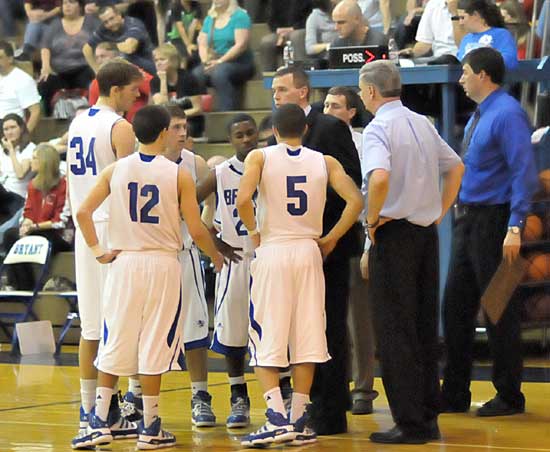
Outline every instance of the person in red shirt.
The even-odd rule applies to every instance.
[[[123,115],[131,123],[135,114],[135,113],[149,103],[150,91],[150,82],[154,77],[140,68],[140,70],[143,76],[143,80],[139,88],[140,95],[136,100],[130,110]],[[97,62],[100,66],[104,63],[120,56],[115,44],[106,42],[99,43],[95,50],[95,57]],[[94,105],[99,97],[99,89],[97,79],[94,79],[90,85],[88,99],[90,105]]]

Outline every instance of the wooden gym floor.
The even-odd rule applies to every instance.
[[[392,427],[392,421],[380,379],[376,379],[375,388],[382,394],[375,402],[375,414],[366,416],[349,416],[349,433],[320,439],[317,444],[289,450],[326,451],[446,451],[517,451],[550,452],[550,363],[542,359],[527,362],[526,379],[523,388],[527,401],[527,413],[523,415],[489,419],[475,418],[473,409],[469,414],[441,415],[440,422],[443,440],[419,446],[376,445],[368,441],[368,435],[373,431]],[[0,364],[0,451],[34,452],[45,451],[52,452],[70,451],[70,441],[77,429],[79,402],[79,387],[78,368],[73,365],[56,365],[53,361],[42,364],[11,363]],[[177,436],[178,446],[170,450],[218,452],[240,450],[239,437],[243,432],[226,430],[224,422],[229,410],[229,387],[224,372],[212,372],[209,377],[209,389],[213,396],[213,407],[220,425],[210,429],[192,428],[190,418],[190,386],[187,372],[170,373],[164,378],[161,400],[161,414],[164,426]],[[264,403],[254,374],[247,374],[252,403],[252,420],[254,429],[263,423]],[[471,384],[475,408],[494,395],[492,385],[487,381],[476,381]],[[135,451],[135,440],[116,441],[102,450],[123,451]],[[476,366],[475,374],[488,376],[490,370],[486,365]],[[122,378],[121,388],[126,389],[126,381]]]

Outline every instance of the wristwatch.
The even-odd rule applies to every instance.
[[[511,232],[513,234],[519,234],[521,232],[520,227],[516,226],[509,226],[508,228],[508,232]]]

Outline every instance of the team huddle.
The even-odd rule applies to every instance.
[[[78,224],[75,246],[76,273],[82,331],[79,353],[81,384],[80,433],[71,441],[74,449],[89,448],[123,438],[137,438],[137,449],[154,449],[176,445],[176,436],[162,429],[158,406],[162,373],[187,367],[191,380],[193,425],[205,427],[216,423],[208,391],[206,358],[208,347],[225,356],[231,389],[231,413],[226,423],[230,428],[250,425],[250,405],[244,374],[244,362],[247,349],[267,403],[267,421],[259,430],[244,437],[242,445],[255,447],[275,442],[291,442],[298,445],[316,441],[316,434],[307,427],[307,408],[315,365],[329,360],[325,331],[323,259],[356,221],[363,207],[362,195],[337,160],[300,145],[307,126],[304,111],[294,104],[282,106],[272,115],[276,145],[257,150],[257,129],[252,117],[237,114],[227,128],[237,155],[209,169],[204,160],[185,149],[186,117],[178,107],[147,106],[137,113],[131,125],[120,116],[136,98],[142,74],[133,66],[117,60],[104,65],[97,74],[100,96],[98,103],[75,118],[70,126],[67,158],[70,205]],[[213,339],[209,341],[208,317],[199,249],[210,258],[217,274]],[[327,185],[347,203],[336,225],[321,239]],[[282,368],[292,367],[294,392],[283,400],[279,381]],[[129,377],[128,393],[119,401],[117,383],[120,376]],[[204,200],[202,220],[198,205]],[[134,152],[136,138],[140,148]]]

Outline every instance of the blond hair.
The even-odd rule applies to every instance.
[[[176,69],[180,67],[181,61],[181,56],[176,48],[173,44],[169,43],[164,43],[155,48],[153,52],[154,55],[158,54],[163,57],[167,58],[170,62]]]
[[[231,16],[236,10],[240,8],[238,4],[237,0],[229,0],[229,4],[227,8],[227,13]],[[212,5],[208,11],[208,16],[210,16],[214,19],[218,17],[218,13],[214,5],[214,2],[212,2]]]
[[[52,146],[46,143],[41,143],[35,148],[34,152],[39,161],[37,174],[32,181],[34,187],[44,193],[48,193],[52,189],[58,185],[61,177],[59,168],[60,162],[59,152]]]

